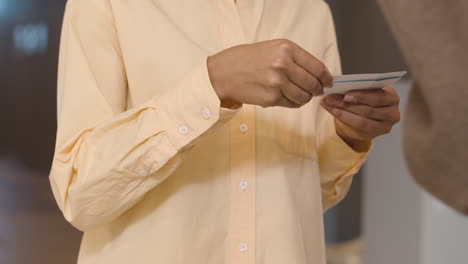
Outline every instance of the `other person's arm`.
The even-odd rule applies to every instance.
[[[468,173],[465,166],[468,160],[468,100],[468,55],[467,51],[468,43],[467,31],[468,21],[466,14],[468,7],[468,1],[453,1],[449,2],[437,0],[424,1],[386,0],[379,0],[383,9],[411,69],[413,81],[413,86],[410,92],[404,123],[404,151],[408,166],[414,179],[428,191],[459,212],[468,215]]]

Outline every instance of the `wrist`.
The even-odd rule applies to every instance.
[[[207,57],[207,64],[210,81],[214,90],[218,97],[220,101],[220,106],[224,108],[233,109],[231,110],[237,109],[243,105],[231,99],[230,99],[225,88],[221,85],[217,75],[217,68],[216,62],[215,55]]]
[[[372,143],[372,139],[368,139],[357,136],[354,132],[350,131],[350,129],[346,127],[335,119],[335,123],[336,131],[337,135],[351,148],[355,151],[358,152],[367,152],[370,148]]]
[[[355,139],[350,137],[342,136],[338,131],[337,133],[347,145],[355,151],[358,152],[367,152],[369,149],[371,145],[372,140],[365,140]]]

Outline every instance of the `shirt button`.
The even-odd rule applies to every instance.
[[[241,181],[239,185],[240,185],[240,189],[243,191],[245,191],[247,189],[248,185],[249,184],[245,181]]]
[[[241,243],[239,247],[240,251],[243,252],[247,251],[248,247],[246,243]]]
[[[209,109],[205,107],[202,110],[202,117],[207,120],[210,119],[211,115],[211,113]]]
[[[146,170],[142,169],[141,169],[139,170],[138,170],[137,174],[142,177],[144,177],[148,175],[148,172]]]
[[[188,127],[184,125],[179,127],[179,133],[183,135],[189,134],[188,133],[189,130]]]
[[[241,124],[240,126],[240,130],[242,133],[246,133],[248,130],[248,126],[245,124]]]

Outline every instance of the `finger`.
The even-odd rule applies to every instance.
[[[295,43],[293,53],[293,59],[296,64],[314,76],[319,80],[323,87],[333,87],[333,77],[327,67],[319,60],[311,54]]]
[[[346,125],[355,130],[367,135],[374,137],[380,135],[385,134],[390,132],[392,128],[392,124],[387,122],[378,121],[366,118],[357,114],[350,112],[340,108],[331,107],[322,100],[321,105],[332,115],[337,119]]]
[[[301,106],[309,102],[313,97],[313,95],[312,95],[300,88],[292,82],[288,82],[287,84],[281,87],[282,95],[283,93],[284,97],[293,102],[296,104],[301,105]]]
[[[364,90],[351,91],[345,94],[344,100],[345,102],[359,104],[363,104],[371,106],[379,107],[395,105],[399,104],[400,99],[397,93],[391,88],[382,88],[384,89]]]
[[[281,90],[281,95],[282,95],[277,104],[277,106],[279,106],[289,108],[297,108],[301,107],[301,104],[298,104],[292,101],[286,97],[282,91]]]
[[[396,105],[383,107],[374,107],[366,105],[358,104],[346,103],[343,99],[343,95],[330,95],[325,98],[325,103],[333,107],[337,107],[364,117],[378,121],[387,121],[392,123],[396,123],[400,121],[400,111]]]
[[[290,81],[308,93],[312,95],[317,96],[323,94],[323,87],[319,80],[314,76],[305,70],[301,67],[291,62],[292,66],[287,67],[287,74]]]

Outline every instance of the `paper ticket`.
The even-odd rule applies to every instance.
[[[393,84],[400,80],[407,72],[405,71],[398,72],[383,73],[373,74],[357,74],[337,76],[334,77],[333,86],[332,88],[324,88],[324,95],[335,94],[343,94],[349,91],[355,90],[376,89],[382,88]]]

